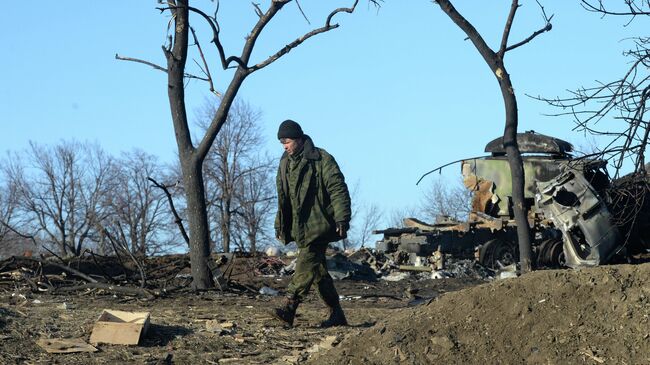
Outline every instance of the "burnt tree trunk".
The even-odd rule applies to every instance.
[[[202,163],[196,162],[194,158],[181,159],[182,163],[183,181],[186,188],[187,214],[189,226],[191,271],[193,279],[193,289],[206,289],[214,285],[208,263],[210,258],[209,227],[205,199],[203,179]]]
[[[189,9],[187,0],[177,0],[173,10],[175,23],[175,35],[171,49],[165,50],[167,60],[168,78],[168,95],[183,176],[183,181],[188,207],[189,240],[191,265],[193,280],[192,288],[196,290],[207,289],[214,286],[208,263],[210,251],[209,227],[205,202],[203,175],[203,162],[216,136],[226,120],[227,114],[241,85],[250,72],[246,67],[239,66],[222,98],[218,109],[200,144],[195,148],[192,142],[189,129],[185,102],[184,85],[185,66],[187,58],[189,30]]]
[[[520,264],[522,272],[528,272],[532,270],[531,247],[531,238],[530,229],[527,217],[527,208],[525,204],[525,178],[523,166],[523,160],[520,153],[517,142],[518,114],[517,102],[509,75],[502,63],[498,69],[503,70],[500,78],[498,72],[496,72],[504,102],[506,118],[503,141],[511,173],[512,187],[513,210],[517,227],[517,232],[519,248]]]
[[[454,7],[450,0],[435,0],[438,4],[454,23],[465,32],[496,77],[499,84],[504,103],[506,117],[503,140],[511,172],[513,208],[517,229],[521,271],[524,273],[532,270],[531,249],[531,236],[527,216],[524,193],[525,180],[523,162],[517,143],[518,113],[516,98],[512,84],[503,61],[505,53],[528,42],[538,35],[552,28],[548,18],[546,26],[525,40],[513,46],[507,46],[510,31],[516,11],[519,5],[517,0],[512,0],[509,16],[505,25],[499,50],[495,52],[489,47],[480,34]]]
[[[172,49],[166,52],[168,67],[168,95],[179,155],[187,203],[188,220],[190,233],[189,238],[191,270],[193,278],[192,289],[207,289],[214,285],[208,266],[209,252],[209,236],[207,214],[205,207],[204,188],[202,176],[202,167],[203,159],[198,156],[192,143],[188,125],[184,91],[184,76],[187,53],[189,29],[189,12],[186,0],[177,0],[177,7],[174,11],[175,17],[175,35]]]

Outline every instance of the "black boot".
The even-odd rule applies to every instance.
[[[321,323],[321,328],[327,328],[337,326],[347,326],[348,324],[344,313],[342,308],[338,302],[333,307],[329,307],[329,318]]]
[[[280,321],[287,327],[292,327],[294,321],[296,310],[299,304],[299,301],[291,297],[287,297],[283,306],[272,310],[271,313],[274,318]]]

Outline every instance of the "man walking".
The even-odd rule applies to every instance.
[[[351,201],[345,180],[334,158],[325,150],[315,147],[311,138],[304,134],[299,124],[291,120],[286,120],[279,125],[278,138],[286,151],[281,158],[277,175],[278,210],[275,222],[276,237],[284,244],[295,241],[299,249],[295,270],[288,288],[284,306],[274,309],[272,314],[290,328],[293,324],[296,310],[308,293],[312,285],[316,285],[319,294],[329,309],[329,318],[321,323],[321,327],[327,327],[347,325],[347,321],[340,305],[339,298],[332,279],[327,270],[325,253],[329,243],[346,238],[351,216]]]

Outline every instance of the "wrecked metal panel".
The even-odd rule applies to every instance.
[[[563,237],[566,265],[570,267],[593,266],[606,262],[615,252],[619,236],[618,229],[611,223],[611,216],[606,206],[582,174],[574,170],[567,169],[554,179],[546,183],[540,182],[538,186],[539,193],[536,198],[537,205],[562,233]]]
[[[482,211],[489,215],[505,217],[509,215],[508,201],[512,195],[512,181],[509,164],[505,157],[489,157],[489,158],[465,160],[461,162],[461,169],[465,184],[470,190],[483,192],[474,198],[481,200],[471,204],[479,206],[483,204],[487,211]],[[550,160],[542,157],[525,157],[523,161],[525,178],[525,198],[533,199],[535,195],[535,181],[549,181],[560,173],[560,167],[565,159]],[[488,184],[481,184],[485,182],[490,182],[495,185]]]
[[[473,174],[470,174],[463,180],[464,186],[473,192],[471,202],[471,212],[479,212],[491,215],[498,215],[495,209],[499,201],[498,196],[494,193],[496,186],[492,181],[482,179]]]
[[[520,153],[545,153],[561,155],[566,155],[573,150],[573,146],[569,143],[560,139],[540,134],[539,134],[532,131],[524,133],[517,133],[517,142]],[[503,137],[499,137],[488,143],[485,148],[485,152],[489,152],[495,155],[503,155],[506,153],[503,144]]]

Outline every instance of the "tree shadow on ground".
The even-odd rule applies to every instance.
[[[186,336],[195,332],[190,329],[181,326],[171,325],[172,326],[151,324],[148,329],[146,337],[142,341],[144,347],[165,346],[174,339],[178,336]]]

